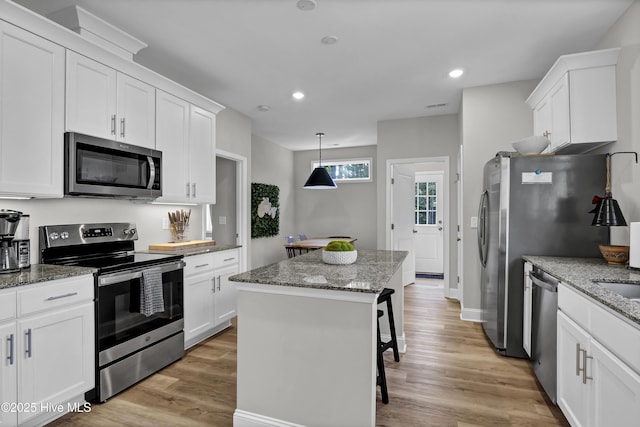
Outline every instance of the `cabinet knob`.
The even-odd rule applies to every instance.
[[[549,138],[550,134],[551,136],[551,131],[550,133],[547,129],[543,134],[544,137]]]

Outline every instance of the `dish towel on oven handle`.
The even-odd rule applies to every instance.
[[[165,311],[163,292],[162,273],[161,268],[157,267],[143,270],[142,275],[140,291],[140,313],[148,317],[156,313]]]

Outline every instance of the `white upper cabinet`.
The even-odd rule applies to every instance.
[[[63,197],[64,92],[64,48],[49,41],[0,20],[0,195],[7,196],[36,197]]]
[[[72,51],[67,51],[66,120],[66,130],[124,142],[143,147],[155,148],[155,88],[145,83]]]
[[[601,145],[617,140],[616,85],[615,70],[619,52],[619,48],[561,56],[530,95],[527,102],[533,110],[534,134],[546,136],[551,142],[549,151],[565,154],[581,153],[589,151]]]
[[[156,138],[156,149],[163,151],[163,170],[162,174],[163,196],[157,201],[169,203],[194,203],[198,204],[215,203],[215,114],[195,106],[173,95],[158,90],[156,110],[157,114]]]

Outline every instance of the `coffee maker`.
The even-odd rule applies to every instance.
[[[14,234],[13,245],[18,261],[18,267],[21,269],[30,268],[30,248],[29,229],[30,215],[22,213],[17,228]]]
[[[17,227],[18,227],[22,213],[17,211],[1,209],[0,212],[0,274],[5,273],[10,273],[20,271],[16,252],[13,246],[13,241]]]

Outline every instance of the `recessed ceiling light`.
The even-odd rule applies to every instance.
[[[455,69],[449,72],[449,76],[453,78],[458,78],[463,75],[464,71],[461,69]]]
[[[257,108],[258,111],[262,112],[266,112],[270,110],[271,108],[270,106],[266,105],[258,105]]]
[[[305,96],[305,94],[299,91],[297,91],[292,94],[292,95],[294,99],[299,100],[303,99]]]
[[[326,36],[321,39],[321,43],[327,45],[332,45],[338,42],[338,37],[329,35],[331,36]]]
[[[315,0],[298,0],[297,2],[297,6],[300,10],[307,11],[315,9],[316,5],[317,4]]]

